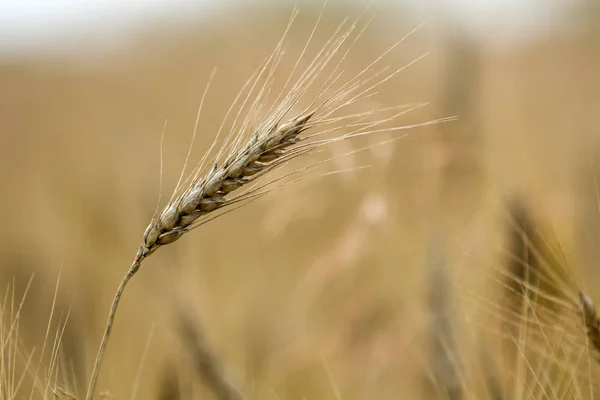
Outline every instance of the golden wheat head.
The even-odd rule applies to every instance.
[[[172,243],[193,229],[233,209],[233,205],[241,206],[273,190],[276,183],[289,183],[290,177],[306,171],[319,164],[314,162],[281,177],[275,177],[273,172],[293,160],[334,142],[381,132],[397,131],[454,119],[446,118],[413,125],[389,126],[384,125],[406,113],[426,105],[424,103],[350,112],[348,107],[375,95],[378,88],[409,66],[421,59],[424,55],[396,69],[379,68],[380,61],[415,30],[411,31],[358,73],[345,80],[341,67],[352,47],[361,36],[368,23],[359,28],[361,17],[353,21],[345,19],[301,74],[296,73],[319,24],[320,16],[285,83],[274,100],[272,96],[277,69],[284,55],[283,46],[290,28],[298,12],[295,10],[282,37],[273,52],[246,83],[229,109],[211,147],[186,179],[181,175],[173,194],[161,211],[157,210],[146,230],[134,261],[115,294],[88,388],[86,400],[92,400],[100,366],[121,295],[128,281],[138,270],[143,260],[162,246]],[[308,97],[308,105],[302,109],[298,105]],[[308,95],[313,88],[318,90],[316,95]],[[219,143],[222,131],[228,132]]]

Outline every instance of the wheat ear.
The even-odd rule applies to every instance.
[[[587,338],[589,342],[597,353],[597,355],[600,355],[600,319],[598,316],[596,308],[591,298],[581,291],[579,291],[579,297],[581,304],[583,315],[583,320],[585,325]]]
[[[145,231],[142,243],[130,268],[119,285],[111,306],[105,329],[93,368],[85,400],[92,400],[103,358],[121,296],[128,282],[138,270],[143,260],[162,246],[172,243],[193,229],[233,209],[234,205],[241,206],[273,190],[275,183],[288,181],[291,175],[304,172],[318,164],[311,164],[292,173],[263,183],[259,180],[290,161],[336,141],[382,132],[398,131],[455,119],[445,118],[414,125],[385,128],[377,127],[425,104],[402,106],[339,116],[333,115],[349,106],[376,94],[376,89],[409,66],[420,60],[423,56],[391,72],[386,68],[370,73],[381,59],[419,27],[414,29],[356,75],[339,85],[342,74],[338,69],[351,47],[362,34],[362,29],[344,53],[340,50],[357,27],[360,17],[352,22],[344,21],[311,62],[304,72],[293,81],[299,59],[295,65],[281,92],[269,108],[265,107],[275,79],[275,71],[283,55],[283,42],[298,11],[294,10],[286,31],[269,58],[246,84],[230,108],[217,134],[218,139],[228,117],[236,106],[238,111],[231,125],[230,130],[218,152],[208,164],[209,155],[217,143],[217,139],[187,179],[179,181],[175,191],[163,210],[155,215]],[[324,71],[331,69],[309,107],[291,116],[291,112]],[[377,112],[396,110],[394,115],[372,121],[366,121]],[[348,132],[333,138],[322,138],[321,135],[343,130]],[[301,59],[315,31],[315,26],[300,56]],[[337,54],[343,54],[333,63]],[[309,135],[305,132],[309,130],[314,132]]]

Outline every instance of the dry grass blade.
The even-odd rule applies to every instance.
[[[600,354],[600,320],[597,313],[597,310],[591,298],[581,291],[580,290],[579,294],[583,315],[583,320],[585,325],[587,337],[594,350],[596,353],[596,360]]]
[[[377,88],[422,58],[422,56],[394,70],[385,67],[376,71],[382,59],[415,30],[411,31],[357,74],[344,81],[340,67],[368,24],[354,36],[360,21],[360,17],[353,21],[344,20],[302,73],[295,74],[301,60],[297,60],[279,95],[272,101],[270,96],[275,86],[276,71],[284,55],[283,46],[288,32],[298,12],[294,10],[286,30],[270,56],[246,84],[229,109],[210,149],[185,180],[183,177],[187,158],[181,177],[173,194],[161,212],[156,212],[144,233],[137,255],[115,294],[88,387],[86,400],[93,398],[99,372],[120,299],[127,284],[140,267],[143,260],[162,246],[172,243],[191,230],[273,190],[276,182],[280,186],[291,180],[293,173],[280,177],[272,177],[273,172],[291,161],[335,142],[361,136],[402,130],[449,120],[443,119],[405,126],[387,126],[406,111],[406,107],[389,107],[378,110],[351,112],[348,107],[376,95]],[[310,95],[310,89],[317,89],[317,94],[311,94],[306,108],[298,109],[300,102]],[[296,170],[297,174],[306,173],[314,163]],[[223,130],[229,132],[217,148],[218,139]],[[395,115],[378,116],[394,110]],[[314,32],[314,28],[306,45],[311,42]],[[298,57],[305,56],[306,47]],[[227,120],[230,115],[234,116],[232,121]],[[260,179],[268,176],[271,180]]]

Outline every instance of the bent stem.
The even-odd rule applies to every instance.
[[[112,329],[117,309],[123,292],[128,282],[135,274],[138,270],[142,262],[145,257],[141,248],[128,271],[123,278],[114,296],[105,327],[104,333],[99,347],[91,375],[86,395],[86,400],[92,400],[94,395],[97,382],[104,355]]]

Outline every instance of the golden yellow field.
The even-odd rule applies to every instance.
[[[386,83],[357,110],[378,109],[426,100],[432,104],[401,117],[396,124],[411,124],[459,114],[459,120],[405,131],[381,133],[333,144],[315,158],[307,158],[293,166],[369,147],[363,151],[335,159],[297,184],[291,184],[203,226],[148,258],[125,291],[101,372],[96,398],[127,399],[219,399],[196,371],[194,353],[182,333],[182,313],[192,317],[226,375],[250,399],[326,399],[591,398],[600,391],[597,359],[588,348],[577,307],[575,286],[600,303],[600,35],[595,16],[542,39],[510,46],[460,36],[435,21],[420,28],[386,57],[384,64],[395,70],[426,53],[430,54]],[[163,203],[167,200],[178,179],[191,140],[197,109],[213,68],[217,70],[205,101],[190,161],[194,165],[209,147],[231,102],[252,73],[271,52],[287,26],[291,8],[248,7],[229,10],[184,27],[152,26],[118,49],[76,57],[0,58],[0,165],[3,175],[0,203],[0,282],[2,290],[0,399],[65,398],[58,387],[83,399],[113,293],[133,258],[156,207],[159,192],[161,131],[168,120],[164,138]],[[523,204],[534,220],[531,235],[541,235],[544,248],[524,258],[550,266],[554,255],[573,279],[571,289],[552,294],[551,302],[561,305],[575,299],[574,306],[547,316],[528,301],[517,311],[509,313],[502,275],[511,275],[510,263],[525,257],[509,243],[523,233],[508,204]],[[344,62],[344,72],[353,76],[420,23],[415,17],[389,22],[385,9],[373,9],[373,22]],[[320,9],[302,6],[277,73],[289,74],[316,21]],[[313,57],[344,17],[359,15],[361,8],[328,7],[309,51]],[[323,176],[323,172],[348,169],[352,172]]]

